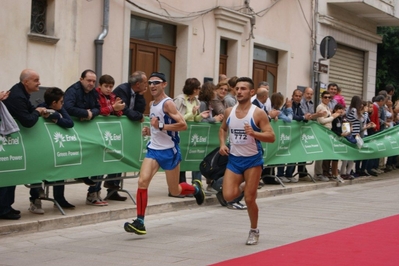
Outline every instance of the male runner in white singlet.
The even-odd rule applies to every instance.
[[[226,201],[230,201],[239,196],[242,192],[241,184],[245,181],[244,191],[244,195],[250,222],[250,232],[246,244],[249,245],[254,245],[258,243],[259,231],[257,227],[258,219],[258,207],[256,203],[257,191],[263,166],[263,149],[260,142],[275,142],[275,135],[268,118],[266,114],[263,110],[252,104],[251,98],[255,93],[254,85],[252,79],[246,77],[242,77],[238,79],[235,87],[238,104],[225,110],[224,117],[219,131],[220,151],[220,155],[228,155],[228,162],[223,181],[223,196]],[[229,132],[229,148],[226,143],[227,132]]]
[[[151,136],[151,140],[147,146],[147,153],[141,167],[138,182],[137,197],[137,219],[130,223],[126,222],[124,226],[125,231],[141,235],[146,234],[146,230],[144,224],[145,211],[147,206],[148,196],[147,190],[153,177],[161,167],[165,172],[168,188],[170,192],[173,196],[193,194],[199,206],[204,202],[205,196],[200,180],[195,180],[193,185],[184,182],[179,184],[179,177],[181,156],[179,144],[180,139],[177,131],[182,131],[187,129],[187,125],[182,115],[178,112],[172,99],[165,94],[164,90],[167,85],[166,79],[163,73],[155,72],[150,75],[148,82],[150,91],[154,99],[150,104],[150,127],[143,127],[142,136]]]

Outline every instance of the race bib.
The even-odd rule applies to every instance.
[[[247,133],[246,135],[244,128],[240,129],[234,128],[236,129],[230,129],[230,136],[231,134],[230,141],[234,144],[239,145],[243,145],[250,144],[251,142],[248,138]]]

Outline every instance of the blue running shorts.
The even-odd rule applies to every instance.
[[[164,150],[155,150],[147,147],[147,151],[146,158],[150,158],[156,160],[162,169],[167,170],[172,170],[180,163],[181,159],[181,154],[180,150],[178,146],[174,146],[176,147]]]
[[[264,162],[262,153],[258,153],[258,154],[252,156],[246,157],[239,156],[241,157],[239,157],[229,154],[228,159],[227,169],[228,169],[237,174],[243,174],[245,170],[246,170],[253,167],[259,166],[263,166]]]

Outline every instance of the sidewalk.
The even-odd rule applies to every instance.
[[[136,217],[136,206],[129,197],[126,201],[122,202],[118,201],[108,201],[109,206],[90,206],[85,204],[87,190],[88,186],[81,184],[66,185],[65,190],[65,194],[66,198],[70,203],[75,205],[76,209],[64,209],[66,215],[62,215],[60,211],[55,207],[51,201],[42,200],[42,204],[45,211],[44,215],[33,214],[28,211],[29,203],[29,189],[24,186],[17,186],[15,200],[13,208],[21,211],[21,219],[17,220],[0,220],[0,235],[17,234],[21,234],[59,229],[122,219],[130,220]],[[375,177],[362,177],[351,181],[347,181],[343,184],[334,181],[313,183],[309,178],[302,179],[297,183],[287,183],[285,187],[278,185],[266,185],[262,188],[258,190],[258,198],[270,197],[285,194],[295,193],[348,185],[366,182],[371,182],[389,178],[395,178],[396,174],[399,170],[395,170]],[[197,204],[194,198],[184,198],[184,199],[168,197],[168,193],[165,178],[163,173],[159,173],[153,178],[148,192],[149,194],[148,207],[146,213],[148,215],[175,211],[186,208],[196,208]],[[134,199],[137,187],[137,178],[124,180],[124,189],[128,190],[132,195]],[[219,203],[214,195],[207,197],[204,205],[219,205]],[[106,189],[102,187],[102,196],[105,197],[106,193]],[[120,195],[127,196],[125,193],[119,191]],[[52,195],[52,187],[50,193],[50,198]],[[313,167],[308,165],[308,170]],[[188,182],[192,181],[188,178]]]

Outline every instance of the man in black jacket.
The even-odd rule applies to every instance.
[[[70,86],[66,91],[64,97],[64,107],[71,116],[78,117],[81,121],[86,120],[91,120],[100,113],[100,105],[98,99],[97,91],[94,89],[96,81],[96,75],[94,71],[88,69],[82,72],[80,80]]]
[[[125,105],[123,112],[130,120],[143,122],[144,118],[143,114],[145,110],[146,104],[143,94],[147,91],[148,85],[147,81],[147,77],[145,73],[141,71],[135,71],[129,78],[128,83],[121,84],[115,88],[113,92],[117,97],[121,98]]]
[[[251,103],[257,106],[266,112],[269,118],[269,120],[274,119],[279,116],[280,111],[276,110],[272,110],[269,112],[267,111],[266,104],[268,97],[268,89],[260,86],[257,90],[256,93],[256,98]]]
[[[19,121],[22,126],[29,128],[34,127],[40,116],[47,117],[49,116],[45,107],[34,107],[29,100],[31,93],[39,91],[40,77],[38,73],[31,69],[24,69],[20,75],[20,82],[16,84],[10,89],[10,93],[7,99],[3,101],[11,115]],[[20,219],[20,211],[14,209],[10,206],[14,203],[15,195],[15,186],[0,188],[0,218],[5,219]],[[30,188],[30,204],[29,211],[36,214],[44,214],[44,210],[42,208],[40,197],[40,188]]]
[[[128,82],[121,84],[114,89],[113,92],[116,96],[120,98],[125,105],[123,112],[130,120],[135,121],[144,122],[144,113],[146,105],[145,99],[143,95],[147,90],[148,86],[147,77],[145,73],[141,71],[135,71],[129,78]],[[126,197],[120,196],[117,192],[111,193],[112,190],[118,190],[120,182],[118,179],[113,181],[104,181],[104,187],[107,188],[107,199],[112,200],[122,201],[126,200]],[[119,172],[114,174],[109,174],[108,177],[110,178],[122,176]]]
[[[81,75],[80,80],[70,86],[66,91],[64,97],[64,107],[67,111],[69,115],[79,118],[82,121],[90,121],[100,114],[100,105],[98,101],[98,92],[94,89],[96,81],[96,73],[92,70],[88,69],[83,71]],[[89,186],[88,192],[86,200],[86,204],[96,206],[104,206],[108,205],[107,202],[102,199],[100,195],[101,186],[101,182],[94,182],[93,180],[102,179],[102,175],[100,176],[92,176],[90,180],[88,177],[81,178],[85,184]]]

